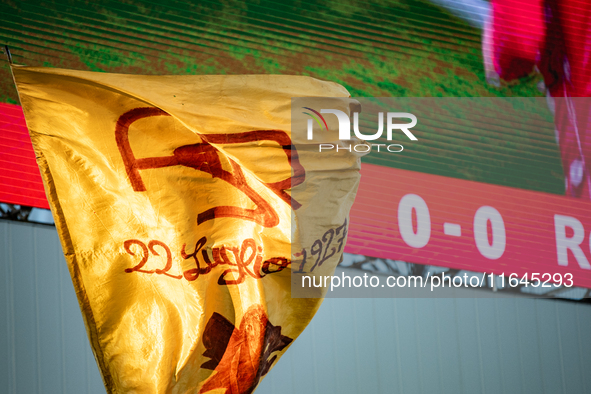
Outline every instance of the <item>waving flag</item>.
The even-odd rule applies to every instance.
[[[321,236],[333,225],[344,240],[347,216],[359,181],[359,158],[323,157],[332,167],[326,176],[313,154],[300,154],[292,144],[290,97],[342,97],[342,108],[348,108],[348,92],[340,85],[299,76],[148,76],[107,74],[46,68],[13,67],[13,71],[46,190],[95,356],[108,393],[251,393],[313,317],[322,300],[291,297],[292,247]],[[324,262],[325,272],[333,271],[342,253],[342,247]],[[318,197],[331,195],[324,207]],[[305,141],[305,126],[301,138]]]

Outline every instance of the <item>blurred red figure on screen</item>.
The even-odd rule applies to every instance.
[[[591,95],[591,0],[492,0],[490,17],[484,27],[483,42],[483,56],[488,81],[493,81],[498,77],[508,80],[522,77],[532,72],[536,68],[543,76],[549,98],[549,104],[555,115],[556,138],[560,148],[565,178],[566,195],[580,198],[591,199],[591,124],[589,105],[591,99],[580,99]]]

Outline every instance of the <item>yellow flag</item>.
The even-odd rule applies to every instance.
[[[291,297],[291,274],[307,245],[330,231],[340,237],[339,246],[323,262],[322,274],[331,273],[342,255],[348,215],[359,180],[359,158],[351,155],[322,156],[331,169],[326,175],[313,150],[299,152],[292,144],[297,139],[305,146],[305,126],[297,137],[291,131],[291,97],[342,97],[342,110],[348,108],[349,93],[340,85],[301,76],[137,76],[15,66],[13,70],[38,163],[95,356],[108,393],[252,393],[265,375],[314,316],[321,299]]]

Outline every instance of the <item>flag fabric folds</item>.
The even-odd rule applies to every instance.
[[[324,176],[313,155],[299,155],[292,143],[290,103],[292,97],[341,97],[346,108],[349,93],[342,86],[302,76],[140,76],[14,66],[13,71],[39,166],[95,357],[108,393],[251,393],[311,320],[322,299],[291,298],[292,244],[305,242],[297,229],[305,229],[310,240],[325,233],[328,227],[345,225],[359,179],[359,158],[332,160],[331,175]],[[331,189],[329,208],[318,203],[318,194]],[[342,253],[342,246],[324,265],[334,269]],[[334,168],[346,180],[340,184]],[[296,201],[292,193],[301,187]],[[343,240],[347,228],[340,227]]]

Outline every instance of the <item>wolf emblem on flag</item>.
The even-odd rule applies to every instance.
[[[338,234],[340,246],[322,260],[322,274],[333,272],[342,254],[348,214],[359,182],[359,157],[341,153],[330,158],[332,172],[328,175],[315,156],[306,150],[306,129],[291,130],[291,97],[332,97],[331,107],[349,111],[349,93],[340,85],[301,76],[147,76],[97,73],[58,69],[13,66],[13,71],[39,166],[95,357],[108,393],[251,393],[312,319],[322,299],[291,297],[291,272],[300,268],[298,250],[325,233]]]

